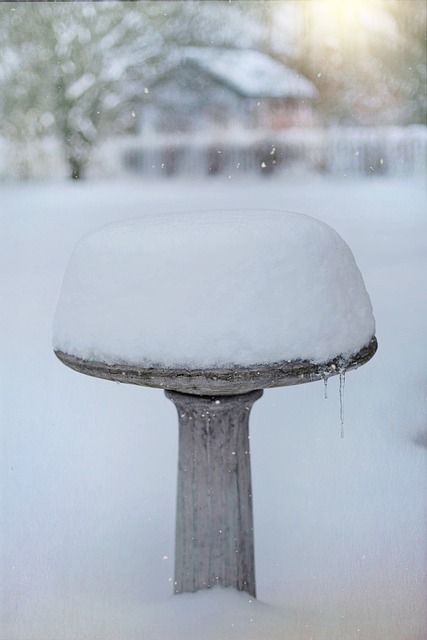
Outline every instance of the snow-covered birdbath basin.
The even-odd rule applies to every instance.
[[[101,228],[84,237],[75,248],[65,276],[55,318],[54,351],[65,364],[82,373],[111,380],[165,389],[178,410],[180,429],[175,572],[175,592],[193,591],[219,583],[255,594],[253,531],[248,424],[250,408],[265,388],[290,385],[319,380],[357,367],[368,361],[376,352],[375,325],[370,300],[350,249],[335,231],[318,220],[304,215],[279,211],[244,210],[178,213],[143,217]]]

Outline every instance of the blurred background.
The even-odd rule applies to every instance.
[[[179,1],[150,2],[8,2],[0,4],[0,179],[24,179],[146,176],[266,174],[295,171],[345,175],[412,175],[425,170],[426,146],[426,3],[422,0],[345,0]]]

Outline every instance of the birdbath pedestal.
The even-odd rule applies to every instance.
[[[163,389],[177,408],[179,423],[179,446],[174,593],[191,592],[218,584],[256,594],[250,454],[248,424],[250,409],[265,389],[321,380],[367,363],[377,348],[372,308],[363,280],[348,246],[335,231],[317,219],[288,212],[243,210],[154,215],[103,227],[82,238],[75,249],[67,269],[55,317],[54,350],[61,362],[81,373],[114,381]]]
[[[367,362],[377,350],[377,341],[373,337],[369,344],[345,362],[339,357],[320,365],[301,360],[251,367],[206,370],[147,368],[125,365],[110,365],[73,356],[57,350],[56,354],[63,363],[81,373],[109,380],[165,389],[166,396],[176,405],[179,422],[179,443],[176,524],[174,593],[192,592],[219,584],[225,587],[232,587],[256,596],[253,517],[249,433],[249,416],[253,403],[262,396],[264,388],[286,386],[326,379],[341,372],[356,368]]]

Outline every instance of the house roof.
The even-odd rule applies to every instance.
[[[181,61],[187,61],[196,66],[244,97],[261,98],[275,98],[294,97],[311,99],[317,97],[317,90],[309,80],[288,67],[275,60],[269,56],[258,51],[246,49],[219,49],[204,47],[187,47],[180,52]]]

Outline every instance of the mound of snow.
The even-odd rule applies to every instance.
[[[100,228],[81,239],[74,250],[65,276],[54,323],[54,349],[86,359],[149,366],[201,368],[254,365],[303,358],[319,364],[337,356],[354,354],[368,343],[375,331],[372,307],[361,276],[349,247],[333,229],[319,220],[300,214],[278,211],[251,210],[220,211],[150,215]]]
[[[259,601],[245,593],[233,589],[218,586],[193,593],[187,593],[174,596],[160,605],[154,604],[143,610],[139,627],[143,636],[155,640],[182,640],[186,639],[193,640],[259,640],[263,639],[282,640],[286,631],[286,638],[297,638],[298,624],[295,614]]]

